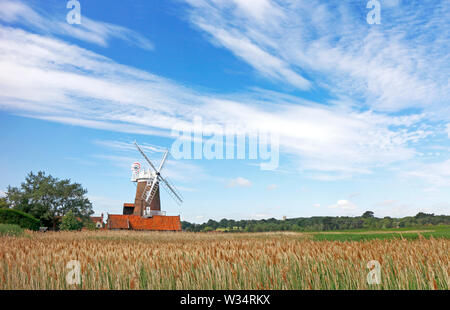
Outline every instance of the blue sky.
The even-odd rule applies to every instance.
[[[4,192],[8,185],[18,186],[29,171],[43,170],[59,178],[69,178],[87,188],[96,213],[120,213],[124,202],[133,202],[135,186],[131,181],[130,164],[143,160],[131,144],[136,139],[156,163],[162,157],[161,148],[171,148],[174,141],[171,129],[190,125],[197,116],[206,124],[224,127],[230,124],[252,131],[266,131],[279,137],[279,167],[272,171],[261,171],[258,159],[218,160],[170,159],[163,171],[184,195],[185,202],[180,208],[163,192],[162,208],[169,214],[180,214],[183,220],[202,222],[212,218],[256,219],[324,215],[359,215],[370,209],[378,216],[411,216],[420,211],[450,214],[450,82],[450,18],[450,3],[446,1],[381,0],[381,24],[367,24],[367,1],[277,1],[261,0],[93,1],[81,0],[81,25],[66,23],[67,1],[22,1],[0,0],[0,127],[2,135],[0,158],[0,190]]]

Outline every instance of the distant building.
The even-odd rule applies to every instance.
[[[285,216],[283,216],[282,219],[284,221],[288,218]]]
[[[101,216],[95,217],[96,216],[91,216],[90,219],[96,226],[96,228],[100,229],[104,227],[103,217],[103,213],[102,212]]]

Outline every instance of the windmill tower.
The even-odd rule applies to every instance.
[[[135,201],[133,210],[125,210],[128,207],[124,207],[124,214],[131,214],[143,217],[151,217],[155,215],[165,215],[165,212],[161,212],[160,191],[161,185],[179,205],[183,202],[181,194],[176,189],[169,181],[168,178],[161,175],[161,171],[167,159],[169,153],[168,149],[165,153],[158,168],[150,161],[139,145],[135,142],[136,147],[150,166],[148,169],[141,169],[140,163],[134,163],[132,166],[132,177],[131,181],[137,183]]]

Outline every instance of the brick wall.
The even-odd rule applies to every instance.
[[[139,216],[133,215],[109,215],[107,229],[125,229],[140,230],[163,231],[181,231],[181,225],[180,216],[160,216],[156,215],[150,218],[144,218]]]

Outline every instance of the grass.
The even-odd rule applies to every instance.
[[[22,229],[19,225],[7,224],[0,224],[0,236],[19,236],[23,234],[24,233],[24,229]]]
[[[85,231],[81,232],[50,232],[46,233],[28,232],[22,236],[0,236],[0,289],[201,289],[398,289],[449,289],[449,239],[435,237],[411,239],[357,239],[362,241],[348,241],[348,236],[370,238],[375,235],[370,232],[334,234],[284,233],[248,233],[232,234],[136,232],[132,231]],[[69,285],[65,278],[69,270],[65,267],[70,260],[78,260],[81,265],[81,285]],[[369,285],[366,279],[369,270],[366,263],[375,259],[381,263],[381,284]],[[342,241],[328,240],[318,241],[316,236],[344,236]]]
[[[351,230],[335,232],[323,232],[311,233],[314,239],[320,241],[326,240],[331,241],[365,241],[377,239],[382,240],[401,239],[414,240],[422,238],[441,238],[450,239],[450,226],[425,226],[421,227],[392,229],[384,229],[375,231],[367,230]]]
[[[444,230],[450,229],[450,225],[419,225],[412,227],[390,228],[379,228],[381,229],[367,228],[354,229],[340,230],[334,232],[368,232],[377,231],[390,232],[388,231],[397,232],[401,231],[422,230],[430,230],[432,231],[445,229]]]

